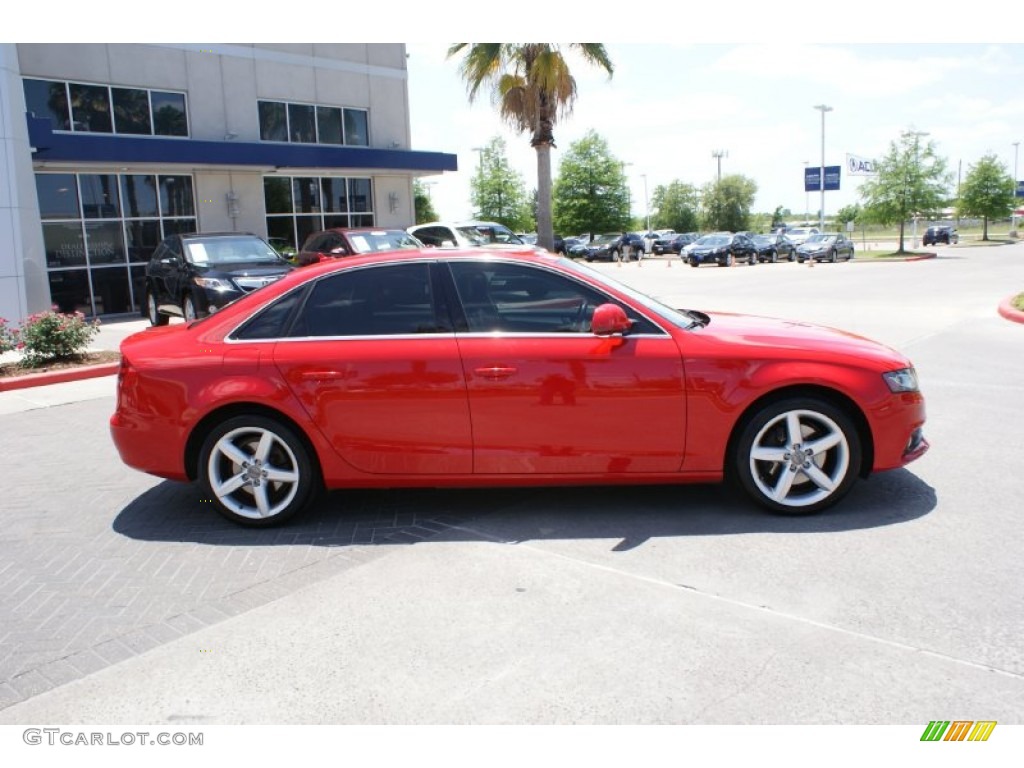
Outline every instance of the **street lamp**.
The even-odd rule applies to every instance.
[[[1014,197],[1011,215],[1011,230],[1014,235],[1016,231],[1017,189],[1018,183],[1018,153],[1020,141],[1011,143],[1013,144],[1015,152],[1014,153]]]
[[[804,183],[805,185],[805,213],[804,224],[806,225],[809,220],[809,190],[807,190],[806,179],[806,170],[809,165],[809,161],[805,160],[803,163],[805,167]]]
[[[644,182],[644,193],[646,217],[646,232],[651,232],[651,214],[649,204],[648,188],[647,179],[647,174],[641,174]]]
[[[833,107],[822,104],[813,106],[814,109],[821,111],[821,160],[819,182],[821,198],[819,217],[819,229],[824,231],[825,191],[825,113],[833,111]]]
[[[920,138],[929,136],[930,133],[922,131],[907,131],[901,135],[914,138],[914,165],[915,181],[919,181],[920,177],[919,162],[919,142]],[[916,249],[919,245],[917,233],[918,215],[918,210],[912,211],[912,247]]]
[[[728,157],[728,152],[725,150],[713,150],[711,156],[717,160],[717,179],[720,183],[721,179],[721,163],[722,157]]]
[[[632,162],[619,161],[622,174],[622,181],[624,190],[626,194],[627,210],[627,218],[629,222],[624,229],[629,229],[632,223],[631,216],[631,197],[629,187],[627,182],[625,170],[626,166],[633,166]]]

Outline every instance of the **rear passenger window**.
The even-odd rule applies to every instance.
[[[431,284],[428,264],[401,264],[359,269],[331,275],[320,280],[315,284],[291,329],[290,337],[378,336],[452,332],[447,321],[439,322]]]

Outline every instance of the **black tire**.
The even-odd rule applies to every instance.
[[[198,319],[198,315],[196,311],[194,300],[191,294],[187,294],[183,297],[182,304],[182,315],[186,323],[188,323]]]
[[[741,428],[730,463],[731,475],[754,502],[774,512],[791,515],[804,515],[819,512],[838,502],[849,490],[860,470],[862,451],[859,434],[852,420],[845,411],[827,401],[814,397],[793,397],[769,403],[753,414]],[[825,445],[818,453],[813,452],[817,442]]]
[[[691,267],[695,268],[699,267],[699,262],[695,261],[697,260],[690,260],[688,262]]]
[[[748,262],[749,266],[753,266],[758,264],[758,259],[756,253],[751,253]]]
[[[734,255],[730,252],[725,256],[724,260],[718,262],[720,267],[730,267],[734,266],[735,260]]]
[[[830,263],[837,263],[838,259],[837,254],[837,250],[833,248],[831,251],[830,256]]]
[[[774,264],[778,263],[778,253],[776,250],[772,250],[770,254],[770,263]]]
[[[199,476],[201,484],[218,511],[229,520],[249,527],[267,527],[285,522],[310,504],[315,498],[321,483],[318,470],[304,441],[290,428],[272,418],[254,414],[231,417],[215,427],[204,440],[199,459]],[[268,473],[280,475],[280,480],[268,479]],[[260,449],[265,440],[264,457],[259,458]],[[244,463],[240,460],[245,455],[251,463]]]
[[[168,325],[170,317],[159,312],[157,305],[156,298],[151,288],[147,288],[145,296],[146,316],[153,327]]]

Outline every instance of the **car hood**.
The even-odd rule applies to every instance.
[[[837,355],[853,356],[872,363],[880,371],[894,370],[912,365],[906,357],[890,347],[859,335],[829,327],[806,322],[722,312],[708,312],[709,325],[694,331],[704,337],[726,344],[743,346],[747,356],[758,356],[757,350],[762,349],[768,357],[772,350],[783,352],[788,356],[801,352],[807,352],[807,360],[821,354],[833,358]]]
[[[218,276],[239,277],[283,275],[295,268],[291,265],[286,263],[278,264],[269,264],[265,262],[255,262],[249,263],[241,262],[236,264],[206,265],[196,265],[196,270],[198,274],[214,277]]]

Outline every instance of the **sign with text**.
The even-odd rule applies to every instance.
[[[828,166],[824,167],[825,175],[824,191],[836,191],[840,189],[841,166]],[[820,168],[811,168],[805,168],[805,192],[819,191],[821,189]]]
[[[1016,188],[1015,196],[1019,198],[1024,198],[1024,181],[1018,180]]]
[[[847,153],[846,158],[846,170],[848,175],[853,176],[866,176],[877,175],[877,171],[873,160]]]

